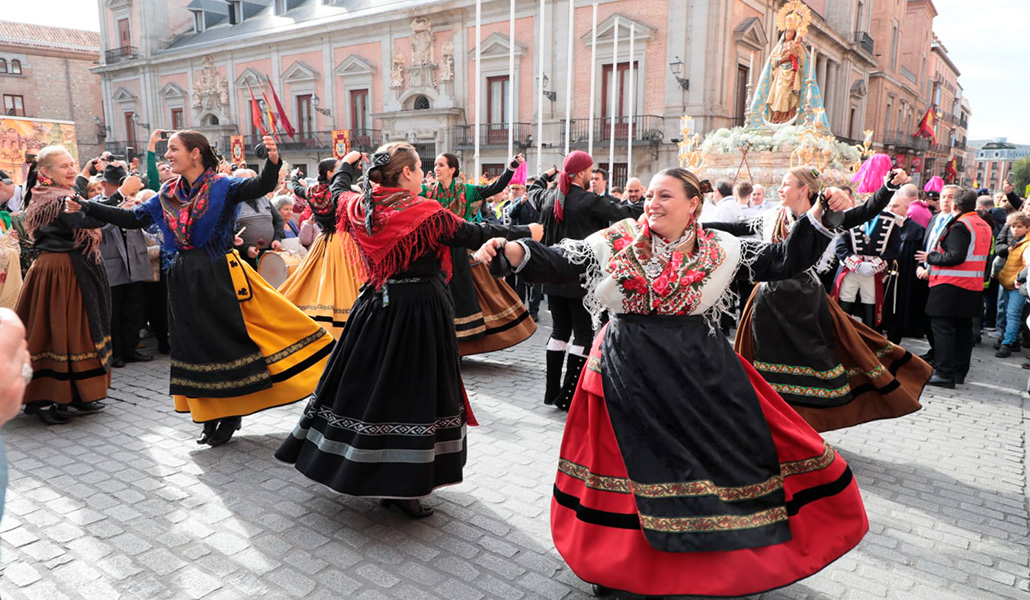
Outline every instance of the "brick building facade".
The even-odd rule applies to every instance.
[[[99,93],[100,77],[89,70],[99,59],[100,37],[96,32],[0,21],[0,93],[3,97],[3,114],[45,120],[68,121],[75,123],[78,152],[81,156],[92,157],[101,151],[105,132],[103,120],[104,113],[103,96]]]

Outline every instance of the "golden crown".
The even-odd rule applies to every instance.
[[[777,13],[776,24],[778,31],[785,31],[791,29],[796,31],[799,37],[804,37],[807,33],[810,24],[812,19],[811,9],[800,0],[788,0]]]

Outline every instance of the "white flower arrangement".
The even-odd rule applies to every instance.
[[[740,154],[743,147],[748,147],[748,152],[791,152],[800,145],[816,152],[824,153],[828,150],[832,156],[825,168],[831,170],[846,172],[862,159],[855,147],[840,141],[831,135],[810,135],[797,126],[786,126],[767,130],[736,127],[731,129],[723,128],[708,134],[700,147],[703,154]]]

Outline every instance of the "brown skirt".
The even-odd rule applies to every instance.
[[[66,253],[44,253],[39,255],[26,275],[16,310],[26,327],[28,344],[34,376],[25,393],[24,403],[46,401],[67,404],[75,400],[90,402],[107,397],[110,380],[109,366],[111,337],[108,330],[99,345],[93,342],[86,308],[70,256]]]
[[[466,341],[459,335],[459,355],[465,356],[496,351],[513,346],[531,337],[536,330],[536,325],[518,295],[503,280],[495,279],[484,264],[476,263],[471,266],[472,277],[484,321],[483,335]]]
[[[794,410],[817,431],[821,432],[839,429],[875,420],[899,417],[920,410],[919,396],[932,373],[932,366],[845,313],[831,298],[823,293],[833,328],[833,346],[840,364],[847,376],[847,386],[851,399],[846,404],[821,406],[802,406],[789,401],[791,390],[779,390]],[[759,289],[757,285],[744,309],[738,328],[734,346],[736,351],[755,367],[765,377],[767,373],[784,374],[807,369],[805,365],[784,365],[755,362],[752,320],[754,315],[754,302]],[[804,349],[793,348],[788,354],[796,354]],[[772,383],[774,389],[783,384]]]

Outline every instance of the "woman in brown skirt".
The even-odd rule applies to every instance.
[[[25,413],[35,414],[47,425],[66,423],[68,418],[67,406],[79,413],[93,413],[105,407],[101,400],[107,396],[110,379],[111,338],[110,333],[110,289],[99,251],[101,223],[80,213],[64,213],[65,197],[74,196],[75,161],[63,146],[51,145],[39,152],[34,172],[30,172],[25,221],[26,231],[39,255],[27,273],[15,311],[25,324],[34,375],[24,395]]]
[[[933,370],[927,363],[846,314],[827,294],[813,269],[786,280],[760,283],[755,288],[741,316],[734,347],[802,418],[820,433],[876,420],[899,417],[920,410],[919,397]],[[817,201],[821,186],[818,169],[799,166],[786,173],[779,191],[783,206],[741,226],[771,242],[781,241],[795,219]],[[908,181],[908,175],[900,170],[890,172],[880,188],[866,203],[845,212],[842,230],[854,227],[879,215],[895,191]],[[725,229],[735,233],[745,233],[734,228],[710,223],[705,227]]]

